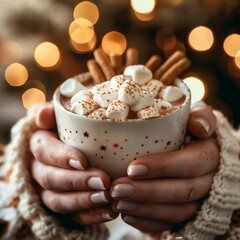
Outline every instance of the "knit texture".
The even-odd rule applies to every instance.
[[[28,112],[27,116],[18,121],[16,125],[12,128],[11,135],[11,143],[7,146],[5,154],[5,162],[1,169],[3,170],[0,174],[5,175],[5,181],[0,183],[0,192],[2,186],[2,192],[1,196],[6,199],[1,198],[0,207],[0,223],[2,234],[1,239],[31,239],[52,240],[56,239],[71,240],[106,240],[108,237],[108,229],[103,225],[92,225],[91,227],[87,227],[80,231],[78,230],[68,230],[60,226],[56,219],[47,213],[43,208],[38,196],[33,187],[28,171],[27,160],[30,156],[28,143],[31,135],[37,128],[35,124],[35,118],[38,108],[36,107]]]

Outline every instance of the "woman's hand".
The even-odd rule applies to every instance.
[[[122,214],[122,217],[125,222],[142,231],[152,233],[160,233],[166,230],[171,230],[176,223],[180,223],[192,218],[200,208],[200,201],[208,195],[219,161],[219,151],[216,142],[213,138],[209,138],[215,129],[216,121],[211,109],[202,103],[198,105],[192,110],[188,125],[189,131],[194,135],[201,138],[206,138],[206,140],[200,140],[190,143],[183,149],[175,152],[154,154],[145,156],[138,159],[131,163],[128,168],[128,177],[120,178],[114,181],[111,187],[111,195],[115,200],[112,204],[114,211]]]
[[[72,214],[75,221],[83,225],[102,223],[116,218],[119,215],[113,211],[110,206],[111,198],[107,190],[110,185],[110,178],[106,173],[99,169],[91,168],[87,168],[87,160],[83,154],[78,150],[59,141],[56,133],[49,130],[56,127],[54,111],[52,104],[47,104],[40,110],[36,121],[38,126],[41,130],[36,131],[32,136],[30,140],[30,147],[33,157],[33,159],[30,166],[33,179],[36,181],[41,194],[41,198],[44,204],[55,213],[66,214]]]

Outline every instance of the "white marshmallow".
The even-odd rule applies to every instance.
[[[114,100],[118,98],[118,92],[119,91],[115,90],[109,88],[108,90],[100,91],[98,93],[94,94],[93,98],[96,103],[102,108],[107,108],[110,103]]]
[[[106,120],[106,109],[102,108],[98,108],[100,109],[97,109],[92,112],[88,115],[88,118],[99,120]]]
[[[158,111],[159,110],[153,107],[149,107],[147,108],[146,108],[142,110],[141,110],[137,113],[137,117],[140,119],[147,119],[159,117],[160,115]]]
[[[72,97],[70,101],[70,105],[71,105],[75,102],[82,100],[94,99],[93,98],[93,92],[92,94],[91,90],[87,89],[83,89],[85,90],[82,90],[78,92]]]
[[[152,79],[153,75],[150,69],[143,65],[133,65],[125,68],[124,73],[125,75],[129,75],[132,76],[134,82],[141,86],[142,85],[146,83]]]
[[[164,100],[158,99],[154,99],[154,102],[153,107],[157,109],[158,109],[158,110],[160,113],[164,111],[168,110],[172,108],[172,104]]]
[[[127,104],[120,100],[114,100],[114,101],[110,103],[106,111],[106,114],[107,118],[115,120],[125,121],[127,117],[129,112],[129,108]]]
[[[72,105],[70,110],[74,113],[81,115],[86,115],[90,113],[99,107],[97,105],[93,100],[81,100],[79,101],[72,104],[74,105]]]
[[[118,90],[122,84],[125,80],[132,80],[132,77],[127,75],[121,74],[123,75],[119,75],[112,77],[112,78],[110,82],[110,87],[113,89]]]
[[[141,88],[135,82],[131,80],[126,80],[124,82],[119,89],[118,94],[118,100],[124,101],[126,104],[131,106],[137,103],[139,100],[141,92]]]
[[[135,105],[131,106],[131,110],[135,112],[137,112],[147,107],[153,106],[154,100],[154,94],[151,92],[145,91],[147,90],[142,90],[141,93],[139,100]]]
[[[155,98],[157,96],[159,92],[163,85],[163,83],[158,80],[153,79],[151,80],[145,85],[144,85],[140,87],[144,90],[150,91],[148,92],[153,92]]]
[[[106,91],[109,90],[110,86],[110,81],[106,81],[100,84],[95,85],[92,89],[92,93],[94,94],[98,93],[102,91]]]
[[[178,87],[174,86],[169,86],[165,88],[160,94],[162,96],[163,100],[170,102],[174,102],[179,100],[184,96],[184,92]]]
[[[86,89],[87,88],[75,79],[73,78],[71,78],[66,80],[61,84],[60,89],[61,96],[62,95],[66,97],[71,97],[77,93],[78,91]]]

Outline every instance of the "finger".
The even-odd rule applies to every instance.
[[[108,206],[104,207],[101,207],[89,210],[83,212],[77,213],[73,215],[73,219],[77,222],[82,225],[87,225],[98,224],[106,222],[113,220],[117,218],[119,214],[115,212]]]
[[[109,188],[110,184],[110,179],[108,175],[104,172],[98,169],[90,169],[90,168],[85,171],[78,171],[59,168],[52,166],[47,166],[34,159],[31,165],[31,170],[32,176],[36,181],[42,188],[54,191],[70,191],[79,190],[83,191],[90,190],[105,190]]]
[[[45,164],[68,169],[75,169],[82,170],[86,169],[87,161],[84,155],[78,150],[71,146],[64,144],[56,138],[56,135],[52,132],[43,130],[39,130],[33,134],[30,140],[30,149],[34,157],[39,161]]]
[[[209,193],[211,186],[214,174],[212,173],[207,175],[196,178],[190,179],[162,179],[148,180],[146,183],[146,180],[132,180],[126,177],[121,178],[114,181],[111,188],[111,195],[114,199],[121,200],[137,202],[165,203],[185,203],[195,201],[203,198]]]
[[[124,214],[129,214],[129,215],[141,218],[145,218],[147,215],[147,218],[154,220],[164,221],[173,223],[177,223],[185,221],[191,218],[196,215],[197,212],[200,208],[200,204],[199,204],[195,202],[184,204],[180,204],[176,205],[172,204],[145,203],[128,202],[128,201],[121,200],[119,201],[114,201],[112,204],[113,210],[116,212]]]
[[[111,202],[111,198],[107,192],[105,191],[99,191],[71,192],[65,192],[63,193],[50,191],[48,190],[42,190],[40,195],[43,202],[48,208],[54,212],[62,214],[69,213],[78,212],[83,211],[102,206],[106,206],[107,205]]]
[[[133,227],[138,229],[143,232],[150,233],[161,233],[165,231],[169,231],[172,229],[173,225],[170,223],[157,221],[144,218],[139,218],[129,215],[122,215],[122,220]]]
[[[163,153],[147,155],[136,160],[131,163],[128,168],[127,172],[129,177],[135,178],[150,179],[152,178],[167,177],[188,178],[202,176],[213,171],[217,168],[219,161],[219,150],[216,141],[213,139],[208,139],[191,143],[184,148],[178,151],[167,153]]]
[[[56,121],[55,117],[54,108],[52,104],[50,103],[45,103],[38,112],[36,118],[36,122],[37,126],[41,129],[52,129],[56,127]]]
[[[193,105],[191,113],[189,118],[188,125],[188,130],[195,136],[201,138],[207,138],[212,135],[216,128],[216,118],[214,114],[213,113],[212,108],[208,106],[203,102],[202,101]]]

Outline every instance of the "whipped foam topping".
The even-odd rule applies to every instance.
[[[93,119],[99,120],[103,120],[126,121],[130,119],[148,119],[155,118],[168,113],[176,109],[176,102],[183,103],[185,94],[178,86],[166,86],[158,80],[152,78],[152,74],[149,69],[142,65],[136,65],[132,66],[129,66],[125,69],[124,74],[115,76],[109,81],[107,81],[90,88],[85,87],[75,79],[68,79],[61,85],[60,90],[61,95],[70,98],[69,105],[70,112]]]

